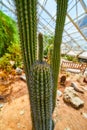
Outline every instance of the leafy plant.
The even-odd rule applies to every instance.
[[[7,53],[1,58],[0,59],[0,69],[4,70],[8,72],[10,72],[12,68],[11,64],[10,63],[11,55]]]
[[[54,36],[52,35],[44,35],[43,38],[43,42],[44,46],[43,44],[44,48],[44,56],[47,56],[49,49],[50,46],[53,45],[54,41]]]
[[[21,51],[20,44],[16,43],[12,43],[8,48],[8,50],[7,48],[8,53],[5,53],[0,59],[0,69],[4,70],[8,72],[11,72],[11,69],[14,68],[18,67],[22,67],[22,60]],[[9,62],[13,61],[14,63],[14,65],[10,65],[12,64]]]
[[[78,62],[78,58],[76,57],[71,56],[67,55],[63,55],[65,56],[61,56],[66,60],[73,61],[74,62]]]
[[[8,48],[8,53],[9,53],[11,58],[10,59],[10,60],[14,61],[14,65],[15,69],[17,67],[22,67],[22,58],[20,44],[18,43],[12,43]]]
[[[16,24],[16,22],[14,21],[9,17],[2,12],[0,10],[0,58],[2,56],[7,52],[7,48],[11,45],[11,43],[15,41],[16,42],[18,42],[19,38],[18,37],[18,32]]]

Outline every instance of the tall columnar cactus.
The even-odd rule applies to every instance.
[[[37,0],[15,0],[15,1],[17,12],[18,21],[19,31],[21,43],[21,46],[23,54],[25,67],[27,71],[28,72],[26,72],[29,77],[29,74],[30,66],[35,62],[36,58],[36,54],[37,38],[37,14],[36,16],[37,12]]]
[[[52,65],[53,71],[54,84],[53,95],[53,105],[54,103],[53,108],[55,107],[56,94],[57,86],[58,78],[60,63],[60,48],[62,40],[62,36],[64,27],[65,19],[67,10],[68,0],[56,0],[57,4],[57,14],[56,23],[55,34],[54,41],[53,56],[53,61]]]
[[[41,63],[43,59],[43,37],[42,33],[39,33],[38,36],[38,59]]]
[[[53,130],[52,115],[53,104],[52,103],[52,96],[53,86],[52,73],[49,65],[45,62],[41,62],[37,61],[31,68],[29,79],[30,85],[30,93],[31,101],[32,115],[34,120],[33,121],[34,126],[35,130]]]
[[[38,39],[38,43],[39,47],[38,50],[39,54],[39,58],[38,56],[39,61],[36,61],[33,66],[31,66],[29,78],[30,90],[31,107],[32,113],[33,123],[35,130],[51,130],[53,129],[52,114],[53,105],[52,102],[52,96],[53,86],[52,73],[49,65],[45,62],[43,62],[43,35],[40,33],[39,32]]]
[[[39,53],[41,56],[39,55],[39,60],[41,61],[36,61],[35,63],[36,58],[36,54],[37,38],[37,14],[36,10],[37,0],[15,0],[17,10],[18,22],[20,36],[22,52],[23,53],[24,63],[27,81],[28,89],[29,89],[30,101],[31,105],[32,117],[33,129],[36,130],[53,130],[52,116],[52,112],[54,108],[55,105],[56,91],[58,76],[60,61],[60,47],[62,38],[62,34],[64,26],[65,17],[66,13],[67,5],[68,0],[57,0],[57,16],[56,25],[55,36],[53,54],[53,59],[52,64],[53,74],[52,73],[50,67],[47,63],[42,61],[43,59],[43,39],[42,34],[39,34]],[[52,74],[53,75],[53,79],[52,76]],[[54,85],[54,89],[53,87]]]
[[[36,51],[37,45],[37,0],[14,0],[15,2],[17,14],[18,21],[19,33],[21,44],[21,46],[24,62],[25,71],[26,75],[27,83],[29,91],[30,91],[29,79],[30,67],[32,66],[36,59],[36,55],[37,49]],[[34,119],[32,117],[32,123]],[[30,98],[31,100],[31,97]],[[33,128],[34,130],[34,127]]]

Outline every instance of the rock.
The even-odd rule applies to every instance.
[[[73,98],[72,99],[72,103],[75,108],[79,108],[79,107],[84,105],[84,103],[79,97],[75,97]]]
[[[64,75],[62,76],[61,76],[60,80],[60,84],[63,85],[65,85],[66,80],[66,76]]]
[[[0,101],[6,100],[5,99],[5,97],[1,95],[0,96]]]
[[[84,93],[84,91],[79,88],[75,82],[72,82],[71,85],[71,87],[73,87],[75,91],[82,93]]]
[[[20,78],[24,81],[26,81],[26,76],[25,75],[21,75]]]
[[[0,104],[0,108],[3,108],[4,105],[2,104]]]
[[[57,96],[60,97],[62,96],[62,92],[59,90],[57,90]]]
[[[87,69],[84,73],[84,77],[87,77]]]
[[[10,61],[10,63],[13,67],[15,63],[15,61]]]
[[[20,115],[24,115],[25,111],[23,110],[21,110],[20,113]]]
[[[84,77],[83,82],[87,83],[87,71],[84,72]]]
[[[66,87],[65,91],[64,89],[64,94],[63,98],[65,102],[70,104],[75,108],[79,108],[84,105],[84,101],[83,101],[79,98],[77,92],[73,89],[75,88],[70,87]]]
[[[82,88],[87,91],[87,86],[85,87]]]
[[[87,77],[84,77],[83,82],[87,83]]]
[[[16,73],[19,75],[21,75],[23,71],[22,69],[18,68],[16,68]]]
[[[87,113],[82,113],[83,117],[87,119]]]
[[[67,127],[68,128],[63,129],[66,130],[71,130],[71,129]]]
[[[20,128],[21,127],[20,123],[17,123],[17,127]]]

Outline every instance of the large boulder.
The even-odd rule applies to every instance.
[[[71,104],[74,108],[78,108],[84,105],[84,101],[80,99],[77,93],[74,89],[75,88],[70,87],[66,87],[66,90],[65,88],[63,98],[65,102]]]

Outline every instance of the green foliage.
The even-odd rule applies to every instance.
[[[74,62],[78,62],[78,61],[77,57],[69,56],[70,55],[65,55],[62,57],[66,60],[73,61]]]
[[[12,68],[11,64],[10,63],[11,55],[7,53],[2,57],[0,59],[0,69],[4,70],[8,72],[10,72]]]
[[[53,45],[54,41],[54,36],[52,35],[44,35],[43,40],[44,38],[43,42],[44,46],[44,56],[47,56],[48,52],[50,46]]]
[[[52,69],[52,65],[53,53],[53,45],[52,43],[49,47],[47,57],[48,55],[48,62],[50,65]]]
[[[16,43],[12,43],[11,46],[8,47],[8,52],[10,55],[11,59],[9,59],[15,62],[14,66],[16,67],[14,68],[18,67],[22,67],[22,56],[21,51],[20,44]]]
[[[0,57],[4,55],[7,51],[7,47],[8,49],[9,45],[11,45],[11,43],[15,41],[16,42],[18,42],[19,38],[18,40],[18,32],[16,24],[16,22],[14,21],[9,17],[4,14],[4,13],[0,11]]]
[[[37,61],[31,68],[29,79],[30,85],[29,91],[30,93],[31,105],[33,116],[34,122],[33,126],[34,125],[35,130],[52,130],[52,125],[53,127],[52,120],[52,106],[53,108],[52,99],[53,83],[52,76],[52,72],[49,65],[45,62],[41,62]]]
[[[8,53],[5,53],[0,59],[0,69],[5,70],[9,72],[10,72],[13,67],[16,68],[17,67],[22,67],[22,60],[21,51],[20,44],[16,43],[15,44],[13,43],[8,47],[7,51],[8,49]],[[15,62],[14,63],[14,65],[12,66],[10,62],[11,61]]]

